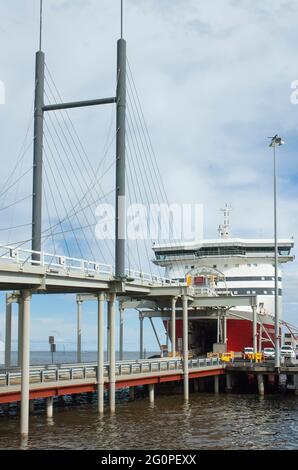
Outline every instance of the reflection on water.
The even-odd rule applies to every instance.
[[[104,417],[98,417],[96,410],[96,399],[83,396],[67,407],[54,407],[54,419],[47,419],[43,407],[38,408],[30,418],[30,435],[27,441],[21,441],[18,435],[19,417],[13,412],[9,417],[5,414],[0,415],[0,448],[61,449],[171,449],[298,449],[297,439],[298,421],[298,397],[271,395],[261,399],[252,395],[231,395],[191,394],[190,404],[185,404],[182,396],[157,396],[154,406],[150,404],[147,398],[130,402],[118,403],[115,415],[109,415],[108,408]]]

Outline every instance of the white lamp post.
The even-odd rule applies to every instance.
[[[276,166],[276,148],[284,144],[284,142],[277,134],[273,137],[270,137],[271,141],[270,146],[273,150],[274,172],[274,229],[275,257],[274,261],[275,273],[274,277],[275,279],[275,367],[280,369],[280,337],[279,314],[279,300],[278,277],[278,250],[277,227],[277,189]]]

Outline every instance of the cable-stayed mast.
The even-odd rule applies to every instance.
[[[35,79],[34,135],[33,166],[33,190],[32,213],[32,251],[41,251],[42,229],[42,187],[43,165],[43,135],[44,113],[59,110],[106,104],[116,103],[116,128],[117,132],[116,143],[116,204],[115,227],[115,274],[117,278],[125,278],[125,256],[126,234],[126,214],[125,161],[126,121],[126,42],[123,38],[123,0],[121,0],[121,37],[117,42],[117,83],[116,96],[101,99],[44,105],[45,56],[41,49],[42,43],[42,12],[43,2],[40,0],[40,21],[39,50],[36,54]],[[39,255],[35,254],[34,259],[39,260]]]
[[[35,93],[34,116],[34,135],[33,158],[33,189],[32,212],[32,251],[41,251],[42,211],[42,177],[43,155],[43,128],[44,86],[45,56],[41,49],[42,41],[42,0],[40,0],[40,24],[39,49],[36,54],[35,67]],[[34,256],[34,259],[38,259],[38,256]]]

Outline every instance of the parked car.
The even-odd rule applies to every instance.
[[[296,357],[296,355],[294,350],[292,346],[285,346],[285,345],[281,347],[280,351],[280,355],[282,358],[286,358],[295,359]]]
[[[274,359],[275,357],[275,349],[273,348],[267,347],[269,348],[264,348],[263,350],[263,354],[265,359]]]

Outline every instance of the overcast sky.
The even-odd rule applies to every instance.
[[[222,215],[218,210],[227,202],[232,204],[232,235],[246,237],[272,237],[273,230],[272,217],[272,154],[268,147],[267,137],[279,132],[287,143],[278,153],[279,237],[296,236],[298,231],[297,197],[298,189],[297,145],[298,129],[298,106],[291,103],[291,83],[298,78],[297,28],[298,4],[295,0],[211,0],[125,0],[125,31],[128,49],[127,53],[170,202],[198,202],[204,205],[205,237],[215,237]],[[64,100],[112,96],[115,90],[116,70],[116,41],[120,35],[119,0],[44,0],[44,22],[43,45],[47,65]],[[13,168],[30,122],[34,85],[34,55],[38,45],[38,0],[1,0],[0,5],[0,78],[6,85],[6,104],[0,106],[1,141],[0,163],[1,167],[0,184],[4,182]],[[73,298],[65,297],[63,301],[35,299],[33,306],[32,339],[44,339],[55,329],[66,342],[75,339],[75,304]],[[73,112],[71,116],[94,168],[101,157],[111,117],[111,109],[89,109]],[[297,290],[298,272],[296,262],[284,267],[284,317],[297,324],[298,295]],[[29,198],[12,212],[1,211],[1,227],[30,220],[31,203]],[[83,338],[85,348],[95,344],[95,305],[87,304],[85,310]],[[135,314],[131,312],[127,327],[127,348],[136,350],[138,343]],[[30,176],[18,189],[18,198],[29,196],[31,189]],[[23,171],[32,164],[30,150],[23,161]],[[155,347],[153,336],[148,328],[147,349]],[[2,298],[0,314],[0,333],[4,324],[4,303]],[[8,242],[4,232],[3,242]]]

